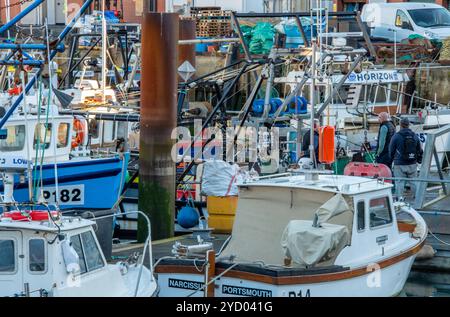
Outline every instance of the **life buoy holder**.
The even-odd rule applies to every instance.
[[[75,118],[74,121],[73,125],[73,129],[75,132],[75,136],[72,140],[72,149],[74,149],[80,146],[81,145],[83,145],[85,138],[86,134],[86,130],[85,126],[81,121],[80,119]]]

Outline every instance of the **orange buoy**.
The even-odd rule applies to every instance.
[[[10,96],[20,95],[22,92],[22,86],[16,86],[8,90],[8,92]]]
[[[72,140],[72,149],[74,149],[81,145],[83,145],[86,132],[85,126],[81,121],[81,120],[76,118],[74,119],[73,128],[75,132],[76,133],[74,138]]]
[[[335,128],[331,126],[325,126],[320,129],[319,138],[319,162],[326,164],[332,164],[335,160]]]

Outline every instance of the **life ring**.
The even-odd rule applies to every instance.
[[[14,221],[48,221],[49,219],[49,215],[48,211],[40,210],[35,210],[31,211],[25,211],[21,212],[19,211],[5,212],[1,214],[1,218],[8,218]],[[53,219],[55,219],[59,217],[59,213],[56,211],[51,211],[51,215]]]
[[[73,128],[75,132],[76,133],[74,138],[72,140],[72,149],[74,149],[78,147],[84,143],[84,141],[86,133],[85,125],[82,123],[80,119],[75,119],[77,118],[74,119]]]

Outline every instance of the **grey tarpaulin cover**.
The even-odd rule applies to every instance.
[[[262,261],[268,265],[284,265],[285,254],[280,244],[284,230],[291,220],[307,220],[312,221],[317,210],[335,196],[336,193],[312,189],[290,188],[271,186],[248,186],[240,187],[238,207],[232,233],[232,237],[227,247],[223,250],[222,257],[226,258],[231,256],[236,258],[236,261],[247,262]],[[343,225],[351,232],[353,220],[353,214],[351,210],[335,216],[328,222],[332,224]]]
[[[302,266],[313,266],[320,262],[334,260],[345,245],[347,245],[350,237],[348,228],[343,225],[326,223],[336,216],[351,211],[344,197],[340,193],[331,198],[316,210],[315,215],[317,218],[317,227],[313,227],[313,221],[298,220],[290,221],[283,234],[281,244],[285,253],[286,257],[292,259],[295,264]]]
[[[351,210],[343,196],[340,193],[329,200],[318,209],[315,214],[318,218],[318,224],[326,223],[327,222],[334,217],[340,214],[351,211]]]
[[[326,223],[317,228],[312,226],[313,221],[295,220],[289,223],[284,232],[282,239],[281,244],[285,252],[286,257],[291,259],[296,266],[307,267],[313,266],[322,261],[327,261],[335,258],[342,249],[347,243],[349,235],[347,228],[341,225],[327,224]]]

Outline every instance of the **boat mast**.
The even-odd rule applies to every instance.
[[[25,122],[25,144],[26,150],[27,170],[28,184],[29,198],[29,202],[33,202],[33,192],[32,175],[31,158],[30,141],[29,134],[28,113],[28,108],[26,100],[25,77],[25,71],[22,63],[21,68],[21,82],[23,98],[23,110]],[[37,135],[40,138],[41,129]],[[45,144],[45,139],[44,142]]]
[[[106,56],[106,50],[107,32],[106,28],[105,7],[105,0],[102,0],[102,103],[106,105],[106,98],[105,94],[106,90],[106,71],[107,67]]]
[[[310,96],[311,104],[311,115],[310,144],[309,148],[311,161],[312,159],[315,164],[317,164],[316,159],[315,153],[314,136],[314,128],[315,110],[315,106],[316,102],[315,97],[315,89],[316,67],[316,41],[312,39],[311,43],[312,47],[312,58],[311,81],[310,92],[311,98]]]

